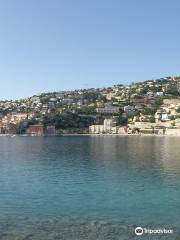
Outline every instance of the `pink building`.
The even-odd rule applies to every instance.
[[[43,136],[44,134],[44,126],[41,124],[37,124],[39,125],[30,125],[28,130],[28,134],[30,134],[32,136]]]

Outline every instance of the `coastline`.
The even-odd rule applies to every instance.
[[[60,136],[93,136],[97,137],[106,136],[141,136],[139,137],[144,136],[149,136],[164,137],[180,137],[180,135],[176,135],[164,134],[165,135],[161,134],[63,134]]]
[[[67,134],[55,135],[46,135],[38,136],[32,135],[34,136],[30,135],[26,135],[14,134],[15,135],[7,134],[0,134],[0,137],[12,137],[10,138],[19,137],[59,137],[76,136],[89,136],[100,137],[117,136],[137,136],[141,137],[143,136],[164,137],[180,137],[180,135],[172,134],[82,134],[84,133],[80,134],[75,134],[77,133],[72,134],[72,133],[69,134],[65,133]]]

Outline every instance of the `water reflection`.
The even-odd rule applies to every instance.
[[[122,136],[95,136],[85,137],[76,136],[78,137],[32,138],[0,138],[0,210],[2,216],[31,216],[35,217],[40,216],[60,216],[64,214],[71,215],[85,216],[108,217],[113,221],[114,219],[130,224],[142,223],[149,224],[168,224],[171,218],[171,223],[176,226],[180,225],[180,205],[179,201],[180,195],[180,164],[179,157],[180,153],[179,144],[179,138],[168,137]]]

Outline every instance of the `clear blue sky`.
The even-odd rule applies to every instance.
[[[5,99],[25,97],[37,93],[56,90],[61,90],[81,88],[109,86],[119,83],[127,83],[149,79],[154,79],[159,77],[180,74],[180,13],[179,15],[180,4],[180,0],[67,0],[0,0],[0,99]]]

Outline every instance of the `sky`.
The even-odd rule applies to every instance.
[[[95,87],[111,86],[115,84],[127,84],[133,82],[160,78],[160,77],[180,75],[180,13],[179,15],[180,4],[179,0],[79,0],[0,0],[0,99],[17,99],[34,95],[43,92],[67,90]]]

